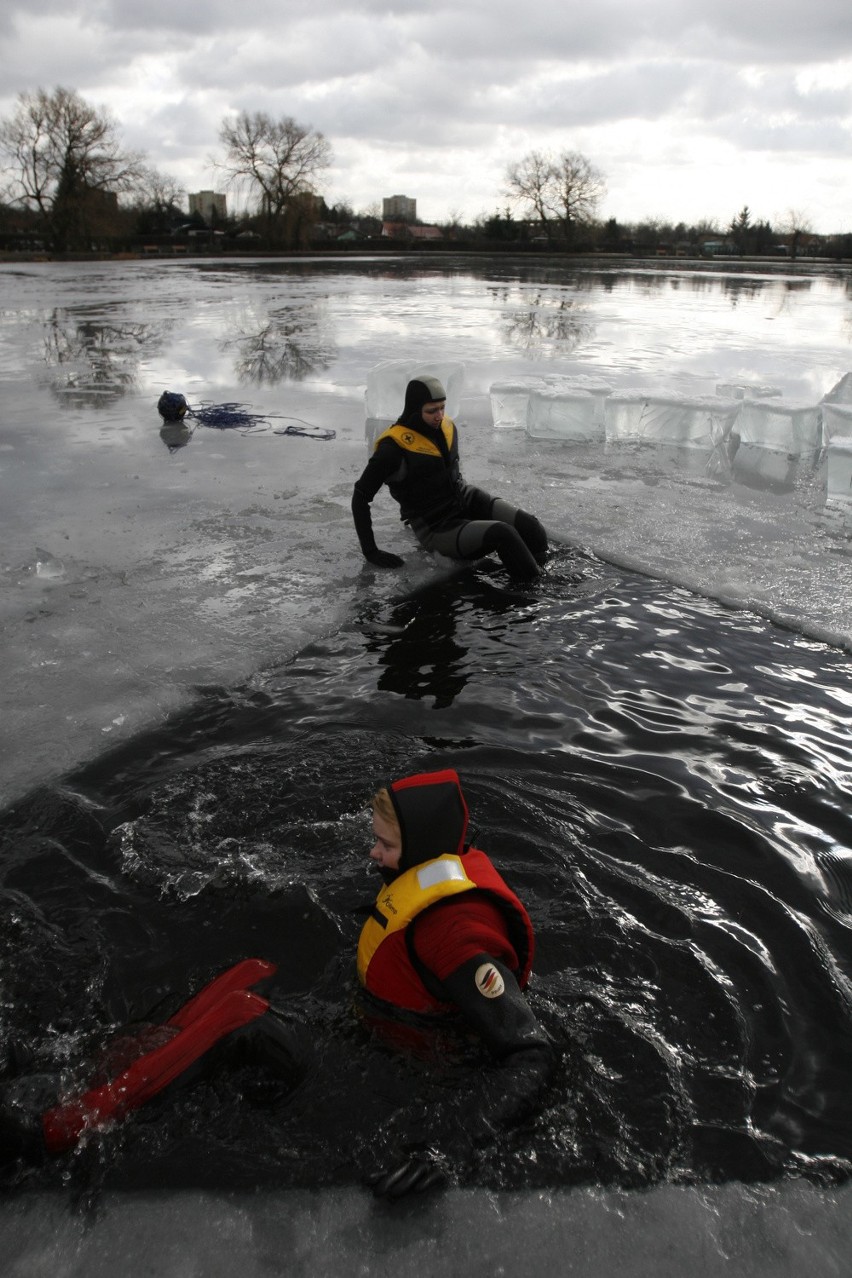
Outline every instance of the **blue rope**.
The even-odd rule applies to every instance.
[[[274,433],[281,435],[299,436],[324,440],[330,440],[336,438],[336,432],[332,429],[313,425],[298,418],[292,418],[291,421],[300,424],[296,425],[290,425],[283,429],[275,429]]]
[[[236,401],[222,404],[204,405],[197,409],[188,409],[186,414],[205,426],[219,430],[235,429],[247,432],[267,428],[268,424],[264,416],[253,413]]]
[[[228,402],[220,404],[203,404],[197,409],[191,409],[182,394],[164,391],[158,403],[158,409],[165,422],[175,423],[191,417],[200,425],[219,430],[234,429],[247,434],[269,429],[269,421],[267,416],[254,413],[238,402]],[[276,429],[274,433],[278,434],[326,440],[334,439],[337,435],[334,430],[317,426],[300,418],[283,415],[271,415],[279,420],[286,420],[293,423],[282,429]]]

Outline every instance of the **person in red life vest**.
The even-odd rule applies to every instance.
[[[553,1069],[553,1045],[523,996],[533,962],[534,938],[527,910],[482,851],[467,845],[468,809],[456,771],[450,769],[402,778],[379,791],[373,802],[374,845],[370,853],[385,881],[360,935],[356,956],[363,1011],[419,1032],[463,1026],[481,1040],[495,1061],[487,1080],[478,1072],[439,1107],[415,1102],[401,1109],[368,1138],[369,1182],[377,1195],[391,1200],[428,1188],[459,1168],[474,1149],[531,1112]],[[151,1025],[112,1042],[84,1083],[57,1097],[58,1078],[27,1073],[26,1059],[6,1063],[15,1080],[4,1088],[0,1110],[0,1158],[31,1162],[74,1149],[86,1133],[111,1126],[175,1084],[216,1063],[270,1067],[291,1088],[310,1072],[315,1029],[259,992],[275,975],[276,965],[261,958],[244,959],[213,979],[163,1023]]]
[[[400,506],[401,516],[426,550],[461,560],[474,560],[495,552],[513,577],[528,580],[537,577],[548,552],[548,539],[544,527],[534,516],[463,481],[459,463],[458,433],[454,423],[445,416],[446,393],[440,381],[428,375],[408,382],[403,410],[398,421],[378,438],[369,462],[353,488],[352,513],[362,553],[369,563],[384,568],[399,568],[405,560],[377,547],[372,526],[371,503],[384,483]]]
[[[524,996],[533,963],[534,939],[528,912],[483,851],[466,844],[469,814],[457,772],[450,769],[404,777],[379,790],[373,801],[374,845],[370,853],[385,881],[360,935],[357,958],[358,975],[367,999],[393,1014],[438,1019],[453,1015],[480,1038],[496,1061],[488,1080],[475,1079],[470,1094],[455,1097],[440,1123],[468,1149],[483,1143],[530,1112],[553,1070],[553,1045]],[[388,1163],[369,1176],[375,1194],[393,1199],[425,1188],[443,1178],[441,1149],[430,1148],[430,1115],[426,1115],[420,1133],[412,1135],[409,1116],[403,1114],[401,1149],[387,1151]]]

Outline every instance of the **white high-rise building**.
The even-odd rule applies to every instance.
[[[383,220],[388,221],[408,221],[412,222],[416,220],[416,199],[411,198],[404,195],[394,195],[383,199]]]
[[[201,215],[208,224],[225,220],[227,215],[226,195],[209,190],[203,190],[198,192],[189,194],[188,198],[190,215],[197,213]]]

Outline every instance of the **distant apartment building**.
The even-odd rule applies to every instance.
[[[395,195],[383,198],[383,220],[387,222],[412,222],[416,220],[416,200],[404,195]]]
[[[188,198],[190,215],[197,213],[209,224],[224,221],[227,217],[226,195],[217,193],[211,190],[203,190],[198,192],[189,194]]]

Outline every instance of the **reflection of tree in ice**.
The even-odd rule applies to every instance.
[[[545,285],[535,290],[525,290],[521,293],[511,288],[492,289],[491,293],[505,308],[500,318],[500,323],[507,341],[528,353],[555,354],[572,350],[594,333],[594,325],[588,316],[586,303],[562,290],[552,290]]]
[[[732,308],[736,307],[741,300],[752,301],[764,292],[765,281],[753,278],[727,277],[722,282],[722,290],[726,300],[730,301]]]
[[[241,383],[274,385],[284,380],[302,380],[316,370],[328,368],[336,357],[336,345],[326,332],[323,314],[318,306],[299,306],[270,311],[265,316],[246,316],[236,327],[236,334],[223,342],[222,349],[237,351],[235,370]]]
[[[593,335],[595,327],[589,316],[586,304],[574,296],[546,289],[541,289],[525,295],[513,309],[507,308],[500,320],[507,341],[528,353],[563,354],[574,349]],[[507,289],[504,300],[511,304],[511,296]]]
[[[135,321],[103,320],[98,314],[56,309],[46,323],[44,340],[45,362],[51,371],[51,389],[60,402],[67,405],[104,406],[123,396],[136,385],[139,363],[159,349],[169,325],[163,322],[157,323]]]

